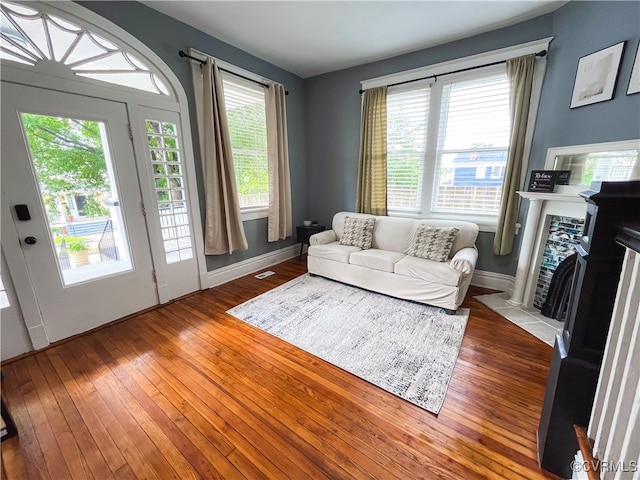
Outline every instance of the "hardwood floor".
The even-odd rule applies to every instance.
[[[552,348],[471,298],[485,290],[471,287],[464,306],[472,308],[462,347],[441,413],[436,416],[225,314],[226,310],[306,272],[306,268],[294,259],[271,268],[276,274],[261,281],[249,276],[192,296],[3,365],[2,394],[18,428],[18,436],[2,442],[2,474],[9,479],[247,478],[340,479],[354,478],[397,479],[556,478],[538,469],[536,458],[536,433]]]

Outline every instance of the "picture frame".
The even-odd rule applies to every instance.
[[[570,108],[575,108],[605,101],[612,100],[619,71],[620,64],[624,48],[626,42],[624,41],[583,57],[579,60],[575,79]]]
[[[640,43],[639,43],[636,53],[635,59],[632,70],[627,91],[627,95],[631,95],[636,93],[640,93]]]

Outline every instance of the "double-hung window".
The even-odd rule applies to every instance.
[[[416,215],[430,217],[453,217],[491,220],[496,218],[499,211],[510,133],[509,102],[509,85],[505,64],[420,82],[409,83],[388,89],[387,98],[388,132],[387,185],[388,209],[391,215]]]
[[[267,141],[264,88],[256,83],[247,81],[236,76],[222,72],[223,86],[230,138],[238,193],[241,211],[245,213],[268,209],[269,193],[267,150]]]

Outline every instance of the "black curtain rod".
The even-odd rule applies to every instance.
[[[270,89],[270,85],[261,82],[253,79],[231,71],[219,67],[218,69],[233,75],[246,80],[263,86]],[[191,56],[184,52],[185,51],[180,50],[177,54],[181,57],[188,58],[195,61],[199,62],[201,66],[207,62],[202,60],[195,57]],[[289,95],[289,91],[285,91],[285,95]]]
[[[502,64],[507,62],[504,60],[483,65],[475,66],[444,73],[437,75],[433,75],[416,79],[409,80],[387,85],[387,87],[391,87],[414,82],[423,80],[431,78],[437,79],[438,76],[450,75],[451,74],[460,73],[477,69]],[[542,51],[538,52],[534,56],[541,57],[545,57],[547,54],[547,49]],[[362,89],[358,91],[361,95],[365,90]]]

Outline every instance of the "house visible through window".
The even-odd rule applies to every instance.
[[[238,193],[241,210],[246,211],[264,209],[268,208],[269,194],[268,168],[267,157],[267,140],[265,106],[265,96],[263,87],[252,82],[248,82],[233,75],[222,73],[223,85],[230,138]]]
[[[429,84],[417,82],[389,88],[387,97],[388,117],[388,208],[391,213],[419,214],[426,216],[450,215],[496,217],[499,210],[510,132],[509,105],[509,86],[504,65],[488,69],[478,70],[447,79],[443,78]]]

